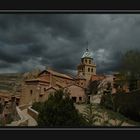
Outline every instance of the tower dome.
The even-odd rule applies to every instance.
[[[91,51],[90,53],[88,49],[89,48],[87,48],[82,57],[82,58],[86,58],[84,57],[89,58],[93,58],[92,55]]]
[[[85,78],[87,82],[89,81],[92,75],[96,75],[96,65],[93,61],[93,56],[92,51],[91,53],[88,49],[88,47],[81,58],[81,62],[77,67],[78,72],[77,70],[78,73],[77,74],[78,76],[82,76],[80,75],[82,74],[84,78]]]

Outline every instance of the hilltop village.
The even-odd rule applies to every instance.
[[[25,82],[22,86],[22,91],[19,104],[21,105],[24,104],[31,104],[35,102],[42,102],[48,99],[49,95],[59,89],[67,90],[70,94],[70,96],[73,100],[73,101],[77,103],[81,103],[86,102],[87,98],[88,87],[90,83],[91,83],[94,81],[100,81],[100,85],[98,86],[102,86],[102,90],[104,90],[105,87],[107,82],[110,82],[112,87],[112,93],[115,93],[115,88],[113,88],[113,84],[114,76],[100,75],[96,74],[96,65],[94,61],[93,60],[91,53],[87,48],[86,50],[81,58],[81,62],[80,63],[77,67],[77,75],[74,77],[64,74],[60,73],[49,68],[40,72],[37,78],[24,80],[26,81]],[[92,103],[93,98],[92,97],[92,96],[88,96],[88,99],[90,99]],[[124,87],[127,93],[127,87]],[[100,90],[97,91],[100,92],[104,92]]]
[[[52,68],[48,68],[38,73],[36,77],[29,77],[28,75],[24,75],[24,79],[21,83],[21,85],[20,89],[16,95],[12,94],[2,94],[1,92],[0,98],[1,104],[2,102],[4,108],[2,112],[1,119],[3,115],[7,116],[10,111],[13,110],[14,114],[16,109],[18,110],[22,110],[26,109],[26,114],[27,112],[29,113],[25,116],[31,115],[35,116],[33,111],[31,110],[27,110],[27,106],[32,106],[33,103],[38,102],[43,102],[48,100],[50,94],[52,94],[56,91],[60,89],[69,92],[70,96],[70,97],[76,104],[85,103],[88,101],[92,103],[98,103],[99,105],[101,97],[107,89],[108,88],[108,84],[110,84],[110,88],[111,94],[115,94],[118,89],[124,91],[122,92],[128,93],[129,91],[128,84],[127,82],[120,87],[116,86],[116,83],[120,80],[118,79],[117,78],[117,73],[113,75],[100,75],[96,73],[96,65],[92,56],[91,52],[87,49],[86,49],[81,58],[81,61],[77,67],[77,75],[74,77],[66,74],[60,73],[56,71]],[[15,122],[17,118],[16,116],[21,113],[23,115],[20,111],[18,112],[17,110],[16,115],[14,115],[13,114]],[[23,121],[26,122],[26,119]]]

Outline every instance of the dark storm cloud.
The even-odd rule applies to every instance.
[[[57,70],[65,72],[70,72],[74,73],[78,64],[80,63],[80,59],[87,46],[86,43],[88,39],[89,44],[89,48],[93,53],[94,62],[96,63],[97,67],[97,72],[102,73],[116,71],[118,67],[120,61],[121,55],[125,52],[130,49],[139,49],[140,39],[139,40],[140,32],[140,15],[131,14],[127,15],[123,14],[83,14],[0,14],[0,72],[11,72],[26,71],[31,70],[35,68],[45,68],[45,66],[50,66]]]
[[[45,30],[48,28],[49,31],[47,32],[50,34],[54,37],[61,36],[66,38],[66,37],[74,39],[74,38],[77,39],[83,36],[83,30],[80,29],[84,27],[84,19],[87,17],[80,15],[75,15],[64,14],[60,15],[50,14],[28,14],[24,15],[20,14],[14,15],[10,14],[12,15],[0,15],[0,27],[1,31],[0,34],[1,40],[3,40],[10,43],[26,43],[34,41],[38,41],[38,33],[44,33],[46,34]],[[78,16],[78,20],[77,17],[77,16]],[[4,37],[3,35],[4,33]]]

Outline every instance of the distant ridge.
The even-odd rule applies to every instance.
[[[15,86],[20,84],[20,82],[19,82],[22,78],[22,73],[0,73],[0,91],[3,92],[5,91],[6,92],[12,93],[10,92],[14,91],[14,88]]]

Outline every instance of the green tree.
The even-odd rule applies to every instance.
[[[140,52],[137,50],[130,50],[126,52],[122,58],[122,65],[123,71],[127,72],[131,74],[134,73],[132,74],[136,74],[140,73],[140,67],[139,63],[140,57]]]
[[[98,91],[98,87],[100,83],[101,82],[96,80],[91,82],[90,82],[89,86],[88,84],[89,94],[93,94],[96,95]]]
[[[86,122],[83,117],[82,114],[79,113],[78,110],[75,109],[74,102],[70,98],[68,93],[65,93],[61,90],[56,91],[54,94],[55,95],[51,94],[48,100],[41,105],[41,108],[39,108],[39,114],[37,122],[38,122],[38,126],[51,127],[79,127],[88,125],[86,123]]]
[[[40,111],[42,108],[44,104],[43,102],[34,102],[32,106],[32,108],[38,112],[40,112]]]
[[[102,117],[100,115],[96,113],[96,108],[91,102],[89,105],[88,103],[83,113],[83,115],[85,119],[87,122],[88,126],[92,126],[95,125],[95,121],[96,122],[98,117]]]
[[[121,61],[121,65],[120,72],[123,77],[122,81],[123,81],[127,80],[129,84],[129,88],[131,90],[129,91],[134,90],[138,88],[137,85],[137,80],[139,79],[140,75],[140,67],[139,63],[140,57],[140,51],[136,50],[130,50],[126,52],[123,56]]]
[[[100,106],[101,105],[103,105],[104,107],[104,105],[109,107],[111,109],[115,110],[115,108],[113,96],[111,93],[112,87],[111,88],[111,83],[109,82],[107,82],[106,87],[106,89],[104,89],[103,94],[101,98]]]

